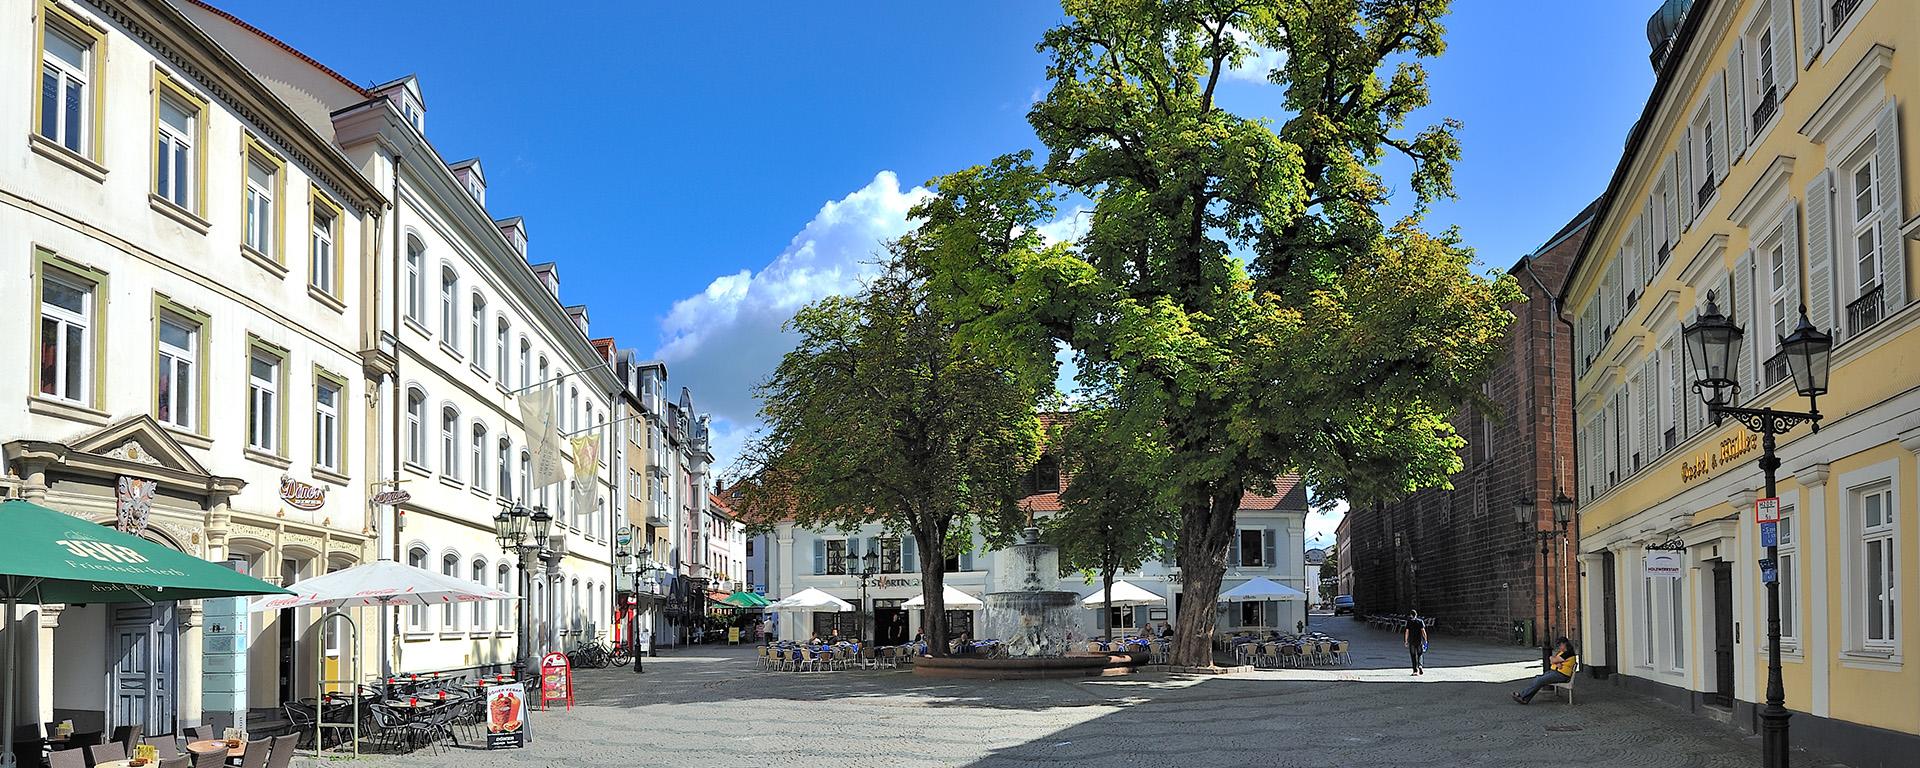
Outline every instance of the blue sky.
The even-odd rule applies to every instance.
[[[671,383],[693,387],[697,407],[715,412],[721,451],[730,454],[755,424],[751,389],[786,349],[777,327],[800,304],[853,285],[882,240],[904,231],[904,214],[928,178],[1035,143],[1024,112],[1047,84],[1035,41],[1061,14],[1046,0],[945,3],[853,2],[716,6],[694,3],[573,3],[547,14],[519,4],[339,0],[323,3],[212,1],[363,85],[418,73],[428,104],[428,134],[448,161],[479,155],[487,167],[492,214],[527,218],[532,258],[560,262],[565,302],[589,304],[595,334],[669,361]],[[1652,81],[1643,26],[1657,3],[1602,0],[1532,3],[1461,0],[1449,21],[1448,53],[1428,63],[1434,106],[1417,116],[1422,124],[1446,115],[1465,121],[1458,201],[1438,204],[1429,219],[1436,225],[1458,225],[1489,267],[1507,268],[1602,191]],[[1278,116],[1279,91],[1250,73],[1222,89],[1222,104],[1242,114]],[[1315,535],[1332,528],[1330,515],[1309,523]]]

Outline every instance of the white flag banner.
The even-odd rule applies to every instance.
[[[554,395],[552,385],[548,384],[520,393],[519,401],[523,424],[527,434],[527,448],[531,464],[530,488],[526,489],[529,496],[533,489],[564,482],[566,478],[562,464],[564,460],[559,447],[558,427],[555,421]]]
[[[575,509],[581,514],[592,514],[597,508],[599,487],[598,478],[601,436],[597,431],[571,438],[574,473],[573,501],[576,505]]]

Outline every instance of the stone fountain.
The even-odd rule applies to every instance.
[[[992,590],[984,596],[986,637],[1002,640],[1008,658],[1045,658],[1066,656],[1069,650],[1069,631],[1075,624],[1078,597],[1075,593],[1053,589],[1060,577],[1058,548],[1040,542],[1038,528],[1027,528],[1018,543],[1002,551],[992,581]]]

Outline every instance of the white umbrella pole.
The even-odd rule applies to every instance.
[[[4,627],[5,639],[5,651],[4,676],[0,676],[0,720],[5,722],[5,731],[0,734],[0,766],[11,768],[15,765],[14,742],[15,699],[18,694],[15,683],[17,670],[16,651],[17,647],[15,613],[19,599],[10,588],[1,604],[5,611]],[[12,583],[13,577],[8,577],[8,581]]]

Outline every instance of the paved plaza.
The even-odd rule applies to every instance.
[[[946,766],[1044,766],[1052,768],[1291,766],[1722,766],[1746,768],[1760,764],[1757,739],[1584,677],[1575,707],[1543,694],[1530,706],[1514,705],[1506,696],[1537,668],[1537,651],[1437,638],[1428,657],[1428,675],[1411,677],[1397,633],[1369,629],[1344,617],[1314,617],[1316,628],[1355,640],[1354,662],[1344,669],[1268,671],[1210,678],[1150,674],[1110,680],[986,682],[921,680],[907,671],[761,672],[751,648],[684,649],[650,660],[638,678],[629,670],[585,670],[578,679],[578,705],[570,712],[535,713],[535,743],[526,750],[485,752],[468,749],[375,758],[376,766],[524,766],[831,766],[835,768]],[[1796,753],[1796,766],[1830,765]]]

